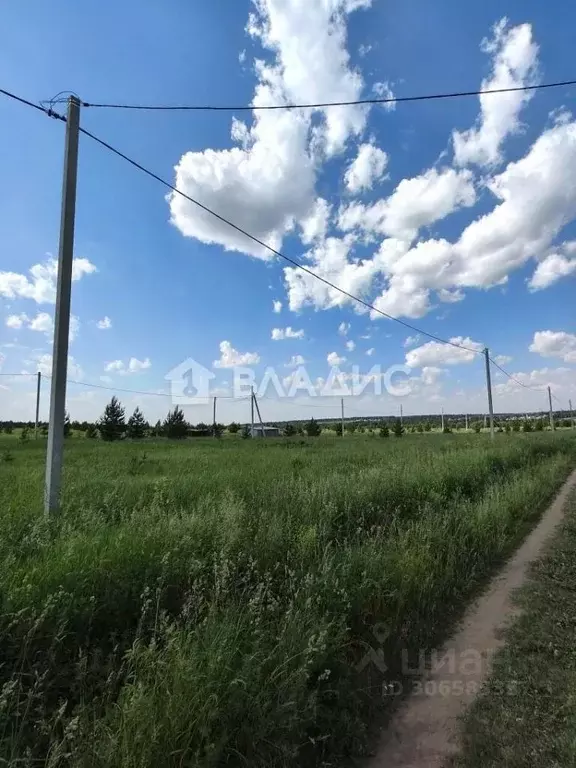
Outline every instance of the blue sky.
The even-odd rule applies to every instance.
[[[296,112],[160,113],[83,109],[82,125],[312,270],[388,312],[443,338],[459,339],[479,350],[484,344],[520,381],[537,386],[551,384],[560,402],[576,399],[574,297],[576,266],[576,180],[576,124],[570,110],[576,89],[562,88],[529,95],[503,95],[396,105]],[[454,1],[325,0],[315,4],[292,0],[217,2],[47,4],[37,1],[3,4],[0,14],[0,86],[36,101],[69,89],[88,102],[253,104],[356,99],[376,94],[408,95],[571,79],[575,10],[558,2],[486,2],[468,7]],[[366,396],[349,407],[367,413],[422,412],[484,410],[482,357],[434,346],[397,324],[365,311],[241,238],[179,198],[167,199],[165,189],[83,137],[80,152],[75,255],[78,260],[73,292],[74,336],[71,346],[70,377],[85,384],[69,386],[68,405],[73,417],[95,418],[111,393],[87,385],[168,393],[165,375],[187,357],[215,369],[217,394],[228,395],[234,362],[252,361],[258,376],[271,365],[282,380],[291,374],[290,359],[301,355],[311,380],[328,377],[330,352],[346,376],[354,364],[367,374],[371,367],[409,364],[409,392],[403,398]],[[0,294],[0,351],[3,373],[50,371],[54,266],[28,271],[57,253],[64,125],[4,98],[0,102],[2,164]],[[34,400],[30,380],[4,377],[0,383],[2,417],[25,418]],[[271,390],[264,418],[300,417],[317,403],[318,415],[336,414],[340,405],[327,398],[277,401]],[[545,395],[495,377],[497,410],[544,408]],[[170,398],[122,395],[129,409],[139,402],[151,420],[167,412]],[[246,419],[245,404],[222,400],[221,419]],[[273,329],[287,329],[303,332],[303,338],[273,339]],[[192,421],[207,418],[210,409],[198,405],[187,412]]]

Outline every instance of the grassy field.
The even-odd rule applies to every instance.
[[[333,765],[339,755],[362,753],[369,726],[381,704],[382,673],[375,664],[361,664],[367,652],[383,650],[391,676],[402,652],[434,647],[469,597],[522,538],[576,460],[576,436],[569,433],[499,435],[493,446],[486,435],[415,435],[393,438],[245,441],[219,440],[108,444],[76,438],[67,443],[63,507],[59,516],[49,521],[41,511],[45,443],[0,439],[0,756],[8,765],[131,768]]]
[[[483,694],[477,701],[466,719],[463,753],[455,763],[458,768],[494,768],[505,765],[511,768],[526,768],[534,766],[564,767],[576,765],[576,656],[574,646],[576,627],[576,494],[572,494],[564,524],[555,536],[547,553],[532,567],[530,579],[517,598],[524,612],[507,633],[507,646],[496,656],[493,674]]]

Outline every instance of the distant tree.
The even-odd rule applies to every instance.
[[[394,422],[392,429],[393,434],[398,438],[403,436],[404,432],[404,428],[400,420],[401,419],[396,419]]]
[[[544,424],[542,419],[538,419],[535,424],[535,428],[534,426],[535,431],[543,431],[544,429]]]
[[[311,418],[305,425],[304,429],[306,433],[309,437],[316,437],[320,435],[322,430],[320,426],[314,418]]]
[[[231,434],[237,434],[240,430],[241,429],[240,424],[233,422],[232,423],[228,425],[228,432]]]
[[[424,431],[424,427],[420,421],[417,425],[417,429],[416,427],[418,433],[423,433]]]
[[[291,423],[287,423],[284,427],[283,431],[283,435],[286,437],[291,437],[295,435],[296,435],[297,431],[295,426]]]
[[[28,427],[23,427],[20,434],[20,441],[24,442],[28,441],[29,437],[29,431]]]
[[[174,410],[169,412],[163,424],[164,435],[171,439],[182,439],[186,437],[188,430],[188,425],[183,412],[179,406],[175,406]]]
[[[532,424],[529,420],[525,420],[523,423],[523,432],[527,433],[529,432],[533,432],[533,428]]]
[[[212,427],[212,435],[217,438],[221,438],[225,429],[224,425],[219,423],[215,423]]]
[[[63,431],[64,437],[66,438],[70,437],[71,433],[71,427],[70,416],[68,412],[65,412],[64,424]]]
[[[48,433],[48,426],[47,424],[43,424],[40,431],[42,436],[43,437],[47,437]]]
[[[106,441],[114,441],[122,438],[126,429],[125,422],[125,411],[120,402],[114,395],[110,402],[106,407],[104,412],[97,425],[99,433],[102,439]]]
[[[90,423],[85,431],[85,437],[89,439],[93,439],[97,438],[98,432],[97,434],[97,430],[95,426],[91,424]]]
[[[132,415],[128,420],[126,433],[128,438],[133,439],[141,439],[145,437],[149,426],[138,406],[137,406]]]
[[[364,426],[360,426],[358,429],[359,433],[365,433],[365,431],[366,431]]]
[[[157,421],[154,426],[150,429],[150,436],[153,437],[161,437],[163,434],[163,429],[162,424],[160,420],[157,420]]]
[[[252,436],[250,427],[247,424],[242,428],[241,433],[241,438],[244,439],[250,439]]]
[[[451,434],[452,432],[452,428],[447,424],[446,424],[443,429],[442,432],[445,434]]]
[[[346,431],[352,434],[356,431],[356,424],[352,423],[348,423],[345,427]]]
[[[380,427],[379,432],[379,436],[383,438],[388,438],[390,434],[390,431],[388,425],[384,422],[383,422]]]
[[[431,430],[431,425],[429,421],[426,421],[424,425],[424,431],[426,432],[430,432]]]
[[[511,429],[510,424],[507,422],[506,421],[504,429],[506,433],[510,433]]]
[[[333,428],[337,436],[342,436],[342,424],[339,422],[335,424]]]
[[[13,432],[13,428],[11,424],[7,424],[4,428],[4,432],[7,434],[12,434]]]
[[[519,432],[521,427],[520,421],[516,419],[512,424],[512,431],[515,432]]]
[[[472,427],[475,433],[477,434],[481,432],[482,426],[481,422],[477,421],[473,423]]]

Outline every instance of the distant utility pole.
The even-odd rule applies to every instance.
[[[402,427],[403,425],[403,407],[401,403],[400,405],[400,421]]]
[[[217,398],[215,395],[213,398],[213,436],[217,438],[216,421],[216,406]]]
[[[55,513],[59,505],[62,471],[66,388],[69,336],[72,272],[73,260],[77,173],[80,115],[80,101],[74,96],[69,96],[68,103],[66,129],[58,265],[56,304],[55,308],[52,371],[44,500],[45,513]]]
[[[38,436],[39,413],[40,405],[41,380],[41,373],[39,370],[37,373],[37,387],[36,400],[35,423],[35,429],[34,434],[36,440]]]
[[[465,431],[468,431],[468,414],[466,414],[465,417]]]
[[[444,430],[444,410],[442,406],[441,411],[441,427],[442,433]]]
[[[251,390],[251,399],[250,397],[251,403],[251,437],[254,437],[254,389],[252,385]]]
[[[492,395],[491,376],[490,365],[489,350],[486,346],[484,350],[486,369],[486,377],[488,400],[490,423],[490,431],[491,439],[494,439],[495,435],[494,428],[494,421],[493,404]]]
[[[264,439],[266,437],[265,430],[260,411],[258,402],[255,394],[253,394],[253,402],[256,408],[261,428],[261,435]]]
[[[548,389],[549,407],[549,413],[550,425],[552,432],[555,429],[554,422],[553,410],[552,401],[551,389],[549,385],[547,388]]]
[[[342,432],[341,436],[344,437],[344,398],[341,398],[341,422]]]
[[[572,402],[570,398],[569,403],[570,417],[571,423],[573,430],[576,426],[576,423],[573,416]]]

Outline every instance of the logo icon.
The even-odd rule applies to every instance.
[[[210,398],[211,381],[215,378],[215,374],[210,370],[196,361],[192,357],[187,359],[169,371],[164,378],[170,382],[170,392],[174,405],[195,405],[207,403]]]

